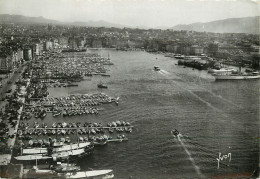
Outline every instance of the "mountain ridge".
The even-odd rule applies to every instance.
[[[166,26],[155,27],[155,29],[161,29],[182,30],[195,31],[202,32],[207,31],[205,32],[224,33],[239,33],[256,34],[260,34],[259,25],[260,16],[255,16],[253,17],[231,18],[206,22],[199,22],[188,24],[179,24],[172,27],[164,27]],[[154,29],[149,27],[139,26],[141,27],[135,26],[130,26],[112,23],[103,20],[95,21],[85,21],[63,22],[56,20],[48,19],[41,16],[35,17],[31,17],[20,15],[0,14],[0,23],[24,23],[31,24],[35,23],[42,24],[47,24],[68,25],[77,26],[100,27],[106,27],[125,28],[123,27],[129,28],[133,28]]]
[[[119,24],[116,24],[108,22],[102,20],[98,21],[89,21],[85,22],[81,21],[67,22],[63,22],[55,20],[45,18],[41,16],[37,17],[30,17],[22,15],[16,15],[4,14],[0,14],[0,23],[24,23],[31,24],[35,23],[40,24],[49,24],[68,25],[84,26],[97,27],[113,27],[122,28],[127,27],[127,26]]]
[[[252,17],[234,18],[231,18],[207,22],[204,23],[200,22],[189,24],[179,24],[169,29],[176,30],[185,30],[202,32],[207,31],[205,32],[224,33],[242,33],[255,34],[259,34],[259,24],[260,16],[256,16]]]

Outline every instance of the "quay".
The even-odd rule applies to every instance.
[[[13,138],[9,138],[7,142],[7,146],[10,150],[10,153],[8,154],[1,154],[0,157],[0,164],[2,165],[6,165],[10,164],[13,152],[13,148],[15,144],[16,140],[17,132],[19,127],[21,116],[22,111],[24,106],[22,105],[18,111],[17,110],[18,114],[16,125],[13,127],[15,128],[9,127],[9,135],[12,136],[12,135],[14,136]],[[19,99],[23,104],[25,101],[25,97],[23,97],[26,93],[26,87],[30,84],[30,80],[28,80],[26,84],[26,86],[22,86],[20,90],[21,90],[20,92],[22,97],[18,97],[18,101]],[[23,67],[22,65],[19,69],[22,68],[23,70]]]
[[[31,129],[35,130],[39,129],[40,130],[58,130],[71,129],[75,129],[73,130],[80,129],[111,129],[109,128],[118,129],[123,127],[132,128],[135,126],[121,126],[119,127],[80,127],[74,128],[76,127],[68,128],[28,128],[28,130],[32,130]]]

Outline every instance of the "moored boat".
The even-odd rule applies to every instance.
[[[237,72],[237,70],[233,68],[221,68],[219,69],[210,69],[209,68],[208,73],[227,73],[230,72],[228,73]]]
[[[45,159],[51,159],[52,157],[40,154],[36,154],[34,155],[25,155],[14,157],[16,160],[26,161],[35,160],[45,160],[43,159],[47,160]]]
[[[23,149],[22,152],[23,155],[32,154],[47,154],[48,152],[47,148],[30,148],[26,149]]]
[[[240,74],[213,74],[213,75],[215,78],[215,80],[243,80],[256,79],[260,79],[260,76],[258,72],[252,72],[254,73]]]
[[[53,152],[52,157],[54,160],[58,158],[66,158],[72,156],[76,156],[81,155],[85,153],[85,149],[83,148],[79,149],[78,149],[62,152],[54,153]]]
[[[63,175],[59,175],[64,177],[67,178],[102,178],[107,179],[114,178],[113,170],[93,170],[91,171],[85,171],[73,172],[69,172]]]
[[[92,144],[89,142],[83,142],[85,143],[71,144],[63,145],[63,146],[56,148],[53,149],[53,152],[60,152],[67,151],[71,150],[84,148],[89,146]]]

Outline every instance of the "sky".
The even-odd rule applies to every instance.
[[[134,27],[171,27],[180,24],[188,24],[198,22],[207,22],[229,18],[256,16],[260,16],[260,0],[0,0],[0,14],[13,14],[34,17],[42,16],[46,18],[65,22],[82,21],[99,21],[101,20],[113,23]]]

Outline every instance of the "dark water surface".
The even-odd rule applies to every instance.
[[[118,120],[130,121],[135,127],[132,134],[127,135],[129,141],[121,143],[110,143],[106,146],[95,149],[92,155],[81,158],[78,162],[82,169],[114,169],[115,178],[156,178],[195,178],[219,176],[229,174],[238,175],[242,173],[250,175],[256,170],[258,165],[259,119],[259,80],[245,81],[228,81],[216,82],[207,72],[194,70],[175,65],[177,60],[159,55],[150,54],[145,52],[125,52],[109,50],[109,55],[114,65],[108,67],[111,77],[92,76],[91,81],[86,80],[80,83],[78,88],[53,88],[49,89],[51,97],[79,93],[92,93],[103,92],[111,96],[120,96],[119,106],[112,104],[104,106],[105,110],[97,116],[81,116],[70,118],[59,117],[55,119],[51,117],[45,121],[68,121],[80,122],[93,121],[105,123]],[[227,158],[220,162],[219,169],[217,160],[220,152],[222,156],[231,153],[232,157],[230,162]],[[170,131],[174,128],[178,129],[183,136],[178,139],[171,136]],[[108,85],[108,89],[97,89],[97,84],[101,81]],[[102,49],[98,52],[106,56],[108,51]],[[154,71],[153,66],[159,66],[162,71]]]

